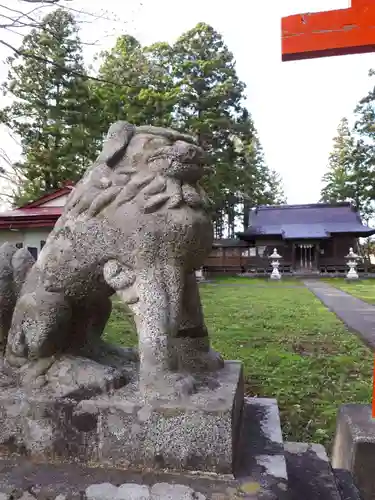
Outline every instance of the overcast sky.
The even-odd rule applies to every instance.
[[[86,50],[86,59],[88,63],[99,48],[107,48],[113,44],[115,37],[123,33],[132,33],[144,44],[165,40],[172,42],[183,32],[201,21],[211,24],[223,37],[235,57],[239,76],[247,84],[247,107],[252,114],[264,148],[267,164],[282,175],[289,203],[306,203],[319,201],[320,182],[326,168],[328,156],[339,120],[344,116],[350,117],[357,102],[371,88],[372,82],[368,75],[368,70],[375,65],[375,54],[358,55],[285,63],[281,63],[281,17],[292,14],[348,7],[350,0],[233,0],[229,2],[213,0],[191,0],[187,2],[178,2],[171,0],[147,0],[127,2],[116,0],[106,0],[105,8],[119,16],[119,21],[115,23],[104,20],[98,20],[84,27],[83,38],[87,40],[97,38],[102,39],[100,45]],[[17,147],[4,133],[0,136],[2,145],[14,159],[17,155]],[[85,0],[72,0],[69,5],[94,11],[96,2]],[[0,80],[5,78],[7,69],[3,66],[0,70]],[[0,47],[2,61],[10,53]],[[14,7],[16,2],[12,0],[7,0],[7,5]],[[112,36],[104,36],[110,29]],[[99,6],[103,7],[103,2],[97,2]]]

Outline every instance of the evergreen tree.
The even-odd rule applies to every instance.
[[[279,174],[269,168],[266,164],[262,147],[255,128],[252,133],[253,138],[242,141],[238,138],[238,145],[237,149],[238,157],[236,163],[238,170],[238,182],[239,186],[238,201],[242,208],[240,212],[244,229],[248,228],[249,222],[249,212],[251,208],[260,205],[280,204],[286,202],[281,178]]]
[[[106,129],[114,120],[126,120],[136,125],[147,124],[159,126],[170,126],[172,121],[172,112],[178,96],[178,91],[172,80],[170,69],[170,57],[168,44],[156,44],[148,48],[143,48],[133,36],[125,35],[118,38],[114,47],[110,50],[101,54],[102,63],[99,72],[98,81],[92,83],[92,91],[102,104],[101,109]]]
[[[356,117],[355,130],[363,139],[368,139],[367,143],[370,147],[375,141],[375,85],[368,93],[365,97],[360,100],[355,110]],[[375,70],[370,70],[369,75],[371,77],[375,76]],[[371,149],[369,152],[371,155],[373,152]]]
[[[9,78],[4,90],[16,98],[15,103],[3,111],[3,119],[21,137],[24,160],[13,168],[19,177],[21,173],[24,179],[16,196],[18,203],[60,186],[64,180],[77,180],[90,159],[94,158],[103,133],[115,120],[123,119],[136,124],[147,123],[162,126],[170,126],[195,135],[200,143],[212,155],[214,173],[203,181],[213,202],[216,237],[222,237],[227,229],[233,237],[239,217],[245,222],[249,207],[259,204],[276,203],[283,199],[279,177],[267,167],[259,140],[251,116],[244,107],[244,85],[237,76],[233,56],[218,33],[203,22],[184,34],[172,45],[162,42],[143,48],[135,38],[127,35],[121,36],[111,50],[101,54],[102,62],[97,79],[87,82],[82,61],[80,43],[74,19],[64,11],[58,10],[46,17],[41,28],[33,30],[25,39],[20,54],[33,54],[33,57],[19,56],[10,60]]]
[[[348,180],[348,184],[350,191],[350,198],[360,212],[363,218],[367,223],[374,216],[375,183],[374,154],[373,147],[368,145],[363,139],[356,139],[352,155],[352,165],[350,175]]]
[[[4,94],[13,96],[14,102],[2,110],[1,118],[20,138],[23,157],[21,162],[14,166],[22,181],[16,188],[14,195],[14,203],[19,204],[34,199],[47,192],[57,189],[67,181],[75,181],[79,179],[87,165],[95,154],[96,146],[91,137],[91,132],[100,126],[100,114],[89,90],[83,63],[81,45],[76,24],[72,15],[61,9],[57,9],[45,17],[38,28],[32,30],[24,39],[18,55],[8,59],[9,68],[8,79],[3,88]]]
[[[358,173],[358,183],[357,192],[361,194],[364,215],[367,219],[372,216],[374,212],[375,188],[375,87],[373,87],[363,99],[361,99],[355,110],[356,120],[354,131],[360,138],[356,149],[355,156]],[[370,69],[369,76],[372,77],[375,75],[375,71]]]
[[[214,161],[214,173],[205,180],[205,187],[213,201],[214,215],[214,221],[221,227],[224,214],[233,220],[234,213],[229,213],[234,205],[237,179],[235,161],[236,156],[232,138],[238,130],[237,123],[237,117],[241,113],[245,87],[236,74],[234,58],[221,37],[212,27],[200,22],[197,26],[183,34],[172,47],[172,64],[173,78],[180,90],[178,102],[175,108],[175,122],[177,128],[195,135],[201,145],[209,151]]]
[[[332,202],[351,201],[358,209],[363,217],[367,220],[373,215],[373,202],[375,194],[375,174],[372,150],[369,145],[359,138],[349,129],[348,120],[345,118],[340,121],[337,135],[334,139],[333,149],[329,157],[329,162],[328,169],[322,180],[324,185],[321,191],[321,201],[332,203]]]
[[[337,131],[337,135],[333,140],[333,149],[329,156],[328,170],[324,175],[322,179],[324,186],[321,191],[321,201],[329,203],[336,202],[346,201],[351,198],[352,192],[349,186],[350,181],[353,156],[355,145],[354,139],[350,131],[347,118],[343,118],[340,122]]]
[[[234,59],[220,35],[211,27],[200,22],[196,27],[185,33],[172,45],[162,42],[142,48],[137,40],[129,36],[123,36],[118,39],[114,48],[102,55],[102,63],[98,77],[103,82],[94,82],[91,87],[95,95],[102,103],[103,117],[107,125],[117,119],[125,119],[136,124],[149,124],[173,127],[196,136],[200,145],[209,151],[213,160],[213,174],[203,179],[204,186],[213,203],[213,215],[216,237],[222,237],[227,229],[233,236],[237,219],[243,216],[243,199],[252,200],[251,205],[256,204],[258,199],[276,201],[279,190],[275,185],[276,177],[266,167],[258,138],[255,139],[258,153],[252,158],[243,159],[236,149],[234,142],[238,138],[246,144],[252,144],[256,132],[250,115],[243,105],[245,87],[236,74]],[[251,170],[252,181],[244,185],[244,169]]]
[[[280,190],[275,184],[278,180],[265,163],[261,145],[251,116],[244,106],[244,94],[245,86],[236,73],[234,57],[225,44],[222,36],[206,23],[199,23],[196,27],[183,34],[172,47],[172,61],[173,80],[180,87],[180,95],[175,110],[176,126],[197,136],[200,144],[210,152],[214,162],[214,174],[205,180],[205,187],[213,201],[215,233],[217,237],[222,237],[226,228],[228,237],[234,237],[237,218],[244,219],[249,206],[278,201]]]

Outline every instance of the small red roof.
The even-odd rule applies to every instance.
[[[64,207],[41,207],[39,208],[33,208],[25,209],[21,208],[13,210],[0,213],[0,220],[5,219],[14,219],[35,217],[56,216],[60,216]]]
[[[67,183],[65,186],[54,192],[45,195],[33,202],[24,205],[19,208],[0,213],[0,229],[16,229],[39,228],[43,227],[52,228],[62,213],[64,207],[55,207],[57,206],[45,207],[40,206],[49,201],[59,198],[70,193],[74,186],[72,183]]]
[[[20,207],[20,209],[30,208],[37,207],[38,207],[49,201],[59,198],[67,194],[69,194],[74,187],[74,184],[71,182],[67,182],[63,187],[51,193],[46,194],[37,200],[28,203]]]

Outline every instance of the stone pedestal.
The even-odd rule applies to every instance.
[[[91,463],[60,463],[56,459],[39,461],[15,456],[0,459],[0,492],[11,493],[18,499],[25,490],[32,491],[36,488],[40,493],[37,499],[55,498],[59,493],[70,499],[81,498],[81,492],[86,491],[87,497],[96,492],[99,498],[122,499],[130,500],[129,490],[139,495],[148,489],[150,493],[162,492],[165,498],[208,500],[292,500],[296,499],[313,500],[317,498],[306,495],[299,497],[290,496],[288,488],[286,463],[283,454],[283,445],[278,408],[275,400],[256,398],[244,398],[239,426],[237,421],[239,408],[234,403],[231,421],[239,432],[236,449],[233,453],[233,467],[230,474],[215,474],[199,470],[203,463],[198,460],[196,470],[172,471],[162,467],[136,467],[132,464],[127,467],[107,467],[109,450],[113,443],[113,436],[117,433],[116,458],[121,455],[120,442],[124,443],[126,447],[122,454],[123,460],[130,446],[136,447],[140,442],[132,442],[131,437],[121,435],[121,431],[112,418],[110,434],[103,429],[101,455],[106,458],[98,465],[97,459]],[[165,428],[162,442],[167,444],[168,449],[193,446],[198,449],[201,460],[213,453],[224,453],[228,461],[231,451],[225,450],[228,434],[223,434],[221,425],[215,432],[207,418],[208,429],[204,427],[205,422],[201,420],[202,429],[188,427],[186,431],[174,427],[178,434],[174,435]],[[217,404],[202,401],[199,405],[201,410],[197,410],[197,401],[185,414],[191,413],[191,418],[207,412],[210,406],[215,419],[221,416],[229,423],[230,416],[224,401],[221,414]],[[89,432],[90,412],[81,412],[81,422],[77,420],[79,411],[69,424],[74,428],[81,427],[79,433],[82,438],[86,421],[86,442],[77,443],[85,450],[91,442]],[[222,393],[229,391],[224,397],[228,402],[232,377],[240,381],[239,364],[228,362],[225,369],[227,374],[223,379]],[[198,431],[203,441],[200,448],[194,439]],[[122,418],[118,403],[112,416]],[[128,403],[124,402],[121,411],[130,415]],[[75,436],[68,435],[64,432],[72,444]],[[104,439],[111,439],[104,450]],[[69,457],[71,462],[77,456],[76,452]],[[147,500],[155,499],[151,494],[145,496]],[[168,418],[165,413],[159,422]],[[103,416],[102,422],[108,422],[108,418]],[[173,420],[173,407],[169,416]],[[237,395],[241,395],[238,384]],[[180,438],[183,431],[183,443]]]
[[[354,480],[362,496],[363,500],[373,500],[375,496],[375,419],[372,419],[371,405],[349,404],[341,406],[338,414],[337,425],[332,460],[332,466],[336,469],[342,469],[350,471],[353,474]]]
[[[323,447],[301,443],[283,443],[277,401],[270,399],[244,397],[242,409],[241,386],[241,371],[238,363],[228,362],[222,374],[220,392],[224,400],[208,401],[204,389],[187,401],[176,405],[160,401],[148,406],[137,398],[129,386],[125,392],[115,390],[110,396],[76,401],[64,397],[59,401],[47,397],[31,399],[19,392],[11,394],[5,390],[0,400],[2,452],[0,459],[0,498],[24,498],[28,500],[42,500],[57,498],[99,500],[129,500],[134,497],[149,500],[160,498],[215,500],[358,500],[349,472],[332,470]],[[164,447],[166,457],[176,447],[172,455],[176,460],[177,454],[188,450],[199,451],[196,470],[169,470],[160,464],[154,467],[125,463],[127,459],[140,456],[130,447],[148,446],[150,442]],[[210,459],[224,452],[227,466],[230,453],[223,448],[233,444],[233,468],[231,474],[217,474],[199,469],[206,458]],[[154,438],[143,443],[139,420],[144,420],[146,426],[145,435],[152,432],[152,426],[147,415],[151,412],[157,424],[158,440]],[[181,416],[187,429],[178,429],[177,415]],[[4,456],[4,451],[9,455],[12,450],[32,456]],[[221,415],[226,423],[215,430],[213,422],[220,421]],[[233,404],[233,415],[227,410],[230,399]],[[233,429],[240,434],[233,440]],[[200,448],[195,438],[202,439]],[[147,457],[151,462],[154,457],[149,453]],[[233,384],[237,379],[237,389],[233,389]],[[115,467],[107,467],[108,463],[115,463]],[[241,425],[237,426],[240,412]],[[230,434],[229,421],[233,426]],[[114,455],[110,456],[112,447]]]
[[[223,369],[207,382],[202,378],[197,392],[183,399],[144,401],[137,389],[136,383],[132,383],[111,393],[77,401],[69,398],[51,399],[40,391],[38,395],[30,396],[15,388],[4,389],[0,395],[0,450],[4,453],[18,452],[45,461],[57,459],[117,467],[143,468],[210,471],[227,474],[232,472],[243,404],[242,363],[227,361]]]

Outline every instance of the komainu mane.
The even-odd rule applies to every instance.
[[[202,312],[195,274],[212,248],[212,226],[207,211],[207,198],[198,183],[203,174],[206,163],[205,154],[192,137],[171,130],[148,126],[136,127],[125,122],[117,122],[110,127],[100,155],[87,171],[70,196],[63,212],[35,263],[27,266],[22,289],[13,288],[15,275],[6,258],[0,258],[0,285],[5,291],[14,289],[6,306],[2,305],[0,328],[5,348],[5,364],[20,374],[24,384],[48,385],[58,372],[57,366],[85,358],[100,364],[103,352],[115,352],[100,339],[111,311],[111,297],[115,292],[133,311],[139,342],[139,380],[142,393],[174,394],[194,391],[196,374],[215,371],[223,366],[221,356],[211,350]],[[2,252],[13,255],[14,251],[7,243]]]

